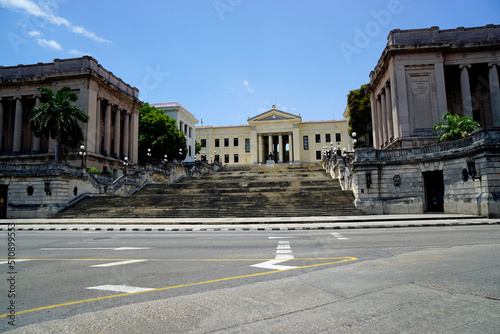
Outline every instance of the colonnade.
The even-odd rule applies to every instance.
[[[277,161],[279,163],[285,162],[285,158],[286,144],[290,145],[289,146],[289,161],[295,161],[295,159],[299,157],[295,157],[294,146],[296,144],[293,139],[293,131],[288,131],[286,132],[280,131],[276,133],[270,132],[266,133],[261,132],[257,133],[257,162],[258,164],[266,162],[266,157],[270,154],[276,155]],[[267,146],[265,143],[264,137],[268,137]],[[275,137],[277,137],[277,141],[275,141]]]
[[[84,109],[89,115],[89,124],[81,124],[84,131],[85,145],[87,152],[118,158],[128,157],[129,161],[136,162],[137,158],[137,147],[135,143],[138,138],[138,115],[104,98],[98,97],[96,103],[92,103]],[[29,124],[31,117],[31,109],[40,102],[40,95],[0,96],[0,146],[1,154],[11,154],[16,155],[21,154],[54,153],[54,138],[47,141],[33,135],[30,129]]]
[[[371,95],[372,116],[373,130],[378,129],[378,131],[374,131],[374,141],[375,147],[380,147],[392,141],[395,137],[399,136],[399,116],[397,112],[394,112],[393,102],[393,98],[391,94],[391,82],[387,81],[378,95]]]

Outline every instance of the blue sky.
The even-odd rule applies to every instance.
[[[302,116],[303,121],[341,119],[346,105],[346,94],[369,81],[369,73],[375,66],[386,44],[388,33],[393,29],[411,29],[438,26],[442,29],[500,24],[500,0],[433,0],[331,1],[321,0],[145,0],[141,1],[119,0],[0,0],[0,67],[51,61],[56,58],[68,58],[91,55],[104,67],[131,85],[140,89],[140,99],[149,103],[178,101],[206,125],[245,125],[248,118],[270,109],[274,103],[281,110]]]

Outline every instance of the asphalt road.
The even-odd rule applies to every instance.
[[[298,333],[337,332],[360,333],[447,333],[500,333],[500,226],[457,226],[446,227],[387,229],[284,231],[101,232],[79,231],[17,231],[15,242],[15,266],[9,269],[7,231],[0,232],[0,268],[2,287],[0,294],[0,332],[25,333],[71,332],[76,333]],[[15,306],[14,318],[10,316],[12,301]]]

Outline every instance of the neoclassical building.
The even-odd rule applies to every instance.
[[[77,106],[83,109],[89,116],[89,122],[82,125],[85,141],[86,165],[120,174],[123,167],[121,163],[126,156],[132,165],[138,162],[137,142],[138,143],[139,108],[143,105],[138,98],[138,89],[130,86],[112,73],[105,69],[93,57],[85,56],[80,58],[68,59],[55,59],[53,63],[43,63],[5,67],[0,65],[0,161],[18,160],[35,160],[44,161],[53,159],[54,141],[35,137],[30,130],[29,124],[33,107],[40,102],[40,94],[37,87],[46,86],[56,91],[64,86],[69,86],[78,96]],[[79,165],[78,151],[75,158],[72,154],[67,162],[75,165]]]
[[[500,53],[500,25],[488,25],[481,27],[461,28],[442,30],[438,27],[408,30],[392,30],[388,37],[388,42],[375,68],[371,73],[368,91],[371,95],[374,148],[397,148],[412,147],[435,142],[436,134],[431,130],[435,124],[441,121],[444,114],[448,111],[472,117],[484,126],[500,126],[500,96],[499,77]]]
[[[185,135],[186,139],[186,143],[188,151],[186,157],[184,161],[189,162],[195,162],[195,127],[198,121],[194,115],[185,108],[178,102],[167,102],[165,103],[154,103],[150,105],[164,111],[167,115],[176,120],[177,125],[180,131]]]
[[[340,120],[303,122],[301,115],[296,115],[279,110],[273,104],[272,109],[253,117],[247,119],[248,125],[226,126],[202,126],[196,128],[196,140],[202,144],[202,152],[196,157],[201,160],[204,153],[208,162],[218,161],[224,164],[265,164],[271,155],[275,163],[319,162],[322,158],[322,151],[325,147],[329,149],[339,147],[348,151],[352,150],[352,144],[348,134],[348,125],[346,119]]]

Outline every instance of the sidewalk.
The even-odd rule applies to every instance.
[[[136,218],[105,218],[101,219],[93,218],[61,219],[8,219],[0,223],[0,232],[8,229],[8,223],[15,224],[16,230],[57,231],[61,230],[88,231],[217,231],[302,230],[388,228],[446,226],[491,225],[500,224],[500,218],[488,219],[480,216],[453,214],[414,214],[410,215],[369,215],[365,216],[305,217],[219,218],[146,218],[142,219]]]

